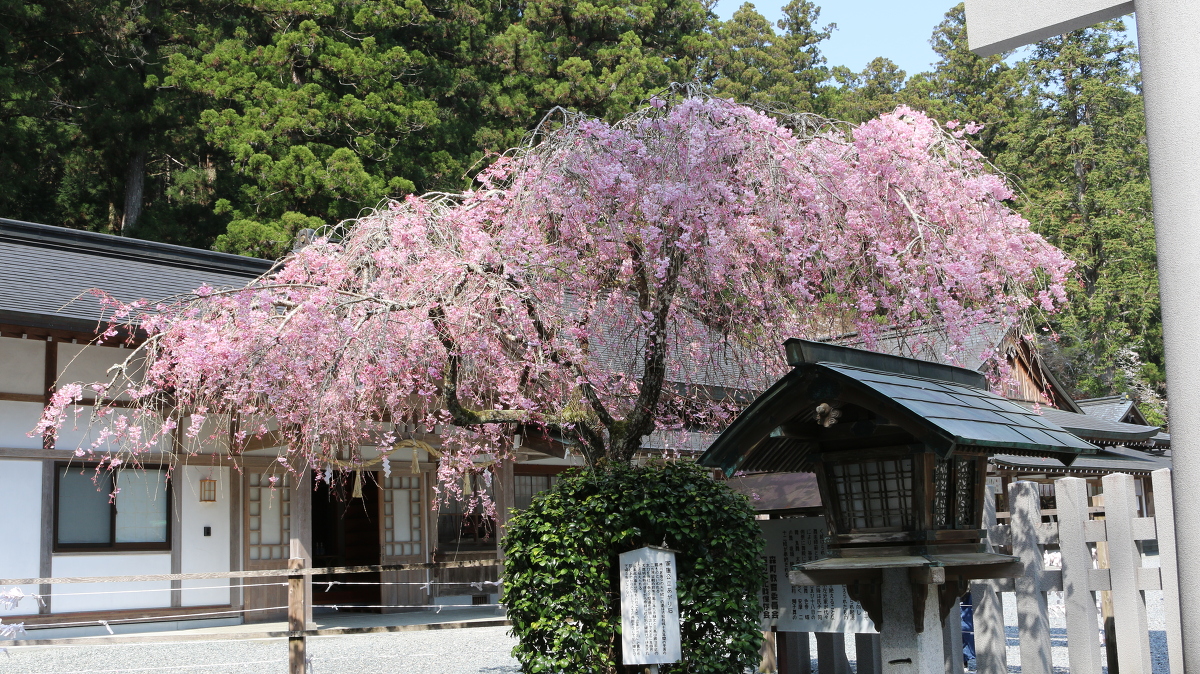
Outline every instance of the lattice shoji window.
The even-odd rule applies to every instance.
[[[383,478],[383,525],[384,531],[383,554],[387,556],[412,556],[422,554],[422,517],[421,476]]]
[[[534,497],[539,493],[549,490],[558,480],[558,475],[515,475],[514,480],[514,507],[519,510],[524,510],[530,506]]]
[[[281,476],[273,489],[270,484],[268,475],[261,473],[247,473],[248,479],[247,497],[248,503],[248,519],[247,524],[248,538],[247,553],[250,561],[285,559],[289,556],[290,498],[290,483],[288,475]]]

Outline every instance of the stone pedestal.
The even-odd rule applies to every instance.
[[[908,570],[903,568],[884,568],[882,572],[882,625],[880,629],[882,670],[886,674],[944,674],[945,668],[943,645],[943,630],[936,588],[927,586],[924,598],[920,598],[921,590],[910,582]],[[923,630],[917,633],[914,619],[914,591],[924,607]]]

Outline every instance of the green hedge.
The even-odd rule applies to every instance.
[[[676,550],[683,661],[660,668],[663,673],[743,672],[758,665],[760,642],[758,593],[765,576],[760,557],[761,535],[747,500],[690,463],[671,463],[643,467],[613,466],[570,473],[509,522],[502,544],[506,556],[503,600],[519,643],[512,652],[527,673],[621,673],[620,612],[618,554],[648,545],[663,546]]]

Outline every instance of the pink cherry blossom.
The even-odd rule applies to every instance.
[[[160,304],[110,305],[115,321],[139,320],[147,336],[114,380],[93,391],[129,391],[133,412],[103,399],[92,417],[110,444],[135,455],[162,444],[175,426],[185,428],[184,449],[219,440],[236,455],[250,439],[271,433],[288,449],[287,465],[326,468],[342,449],[385,447],[419,429],[441,432],[440,481],[444,492],[463,498],[463,475],[511,454],[514,435],[550,432],[590,461],[629,461],[651,431],[716,430],[784,370],[781,343],[787,337],[829,338],[853,331],[870,348],[886,331],[944,332],[956,352],[979,322],[1019,323],[1032,312],[1059,309],[1071,264],[1005,203],[1013,192],[970,145],[920,113],[904,107],[856,127],[807,116],[775,117],[722,99],[661,97],[617,124],[559,112],[524,147],[498,158],[477,177],[477,189],[459,195],[435,194],[389,202],[365,217],[333,227],[244,289],[200,288],[191,296]],[[80,387],[61,386],[37,431],[60,427]],[[477,489],[469,498],[487,506]]]

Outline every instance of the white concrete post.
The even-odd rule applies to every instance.
[[[913,586],[909,578],[908,568],[884,568],[882,572],[882,601],[883,623],[880,630],[882,669],[885,674],[945,674],[942,644],[943,635],[937,591],[935,586],[929,587],[924,604],[923,632],[916,632],[914,624],[913,599]]]
[[[1136,513],[1136,499],[1133,476],[1126,474],[1109,474],[1102,478],[1105,500],[1105,520],[1111,583],[1118,651],[1119,669],[1123,672],[1152,672],[1148,638],[1147,611],[1144,593],[1138,587],[1138,571],[1141,567],[1141,561],[1134,534],[1134,517]]]
[[[971,582],[971,589],[973,604],[974,626],[977,671],[981,674],[1007,674],[1007,639],[1004,628],[1003,610],[1000,596],[996,590],[998,583],[994,580],[985,580]],[[990,533],[984,542],[986,551],[995,552],[995,546],[991,538],[991,532],[997,527],[996,504],[996,487],[987,486],[983,509],[982,528]]]
[[[1095,594],[1090,590],[1090,573],[1094,568],[1093,558],[1085,535],[1085,524],[1089,519],[1086,480],[1079,478],[1063,478],[1055,482],[1059,527],[1059,543],[1062,556],[1062,574],[1067,627],[1067,636],[1070,671],[1074,674],[1101,674],[1102,668],[1098,637],[1098,613]]]
[[[1155,516],[1163,594],[1170,672],[1184,672],[1181,622],[1180,621],[1180,588],[1178,580],[1178,573],[1171,477],[1171,469],[1160,469],[1152,472],[1152,482],[1155,499]]]
[[[1200,353],[1195,336],[1200,333],[1200,305],[1195,298],[1200,282],[1200,60],[1200,3],[1193,0],[1135,0],[1148,139],[1168,387],[1171,411],[1174,492],[1175,538],[1178,547],[1180,600],[1184,651],[1183,670],[1200,672],[1200,488],[1200,408]]]
[[[1171,426],[1174,466],[1176,539],[1178,546],[1182,635],[1184,640],[1184,669],[1200,672],[1200,490],[1194,488],[1200,481],[1200,400],[1200,349],[1196,348],[1195,336],[1200,333],[1200,305],[1193,297],[1200,283],[1200,181],[1197,177],[1200,160],[1200,22],[1200,2],[1193,0],[1012,0],[966,0],[966,13],[970,48],[983,57],[1128,13],[1132,7],[1136,15],[1149,153],[1167,377],[1172,411]]]
[[[1024,566],[1024,574],[1015,580],[1020,639],[1021,671],[1027,674],[1049,674],[1052,670],[1052,663],[1047,601],[1044,590],[1045,576],[1042,549],[1039,545],[1037,533],[1041,520],[1039,491],[1035,482],[1017,481],[1009,484],[1010,531],[1013,555],[1018,557]]]

